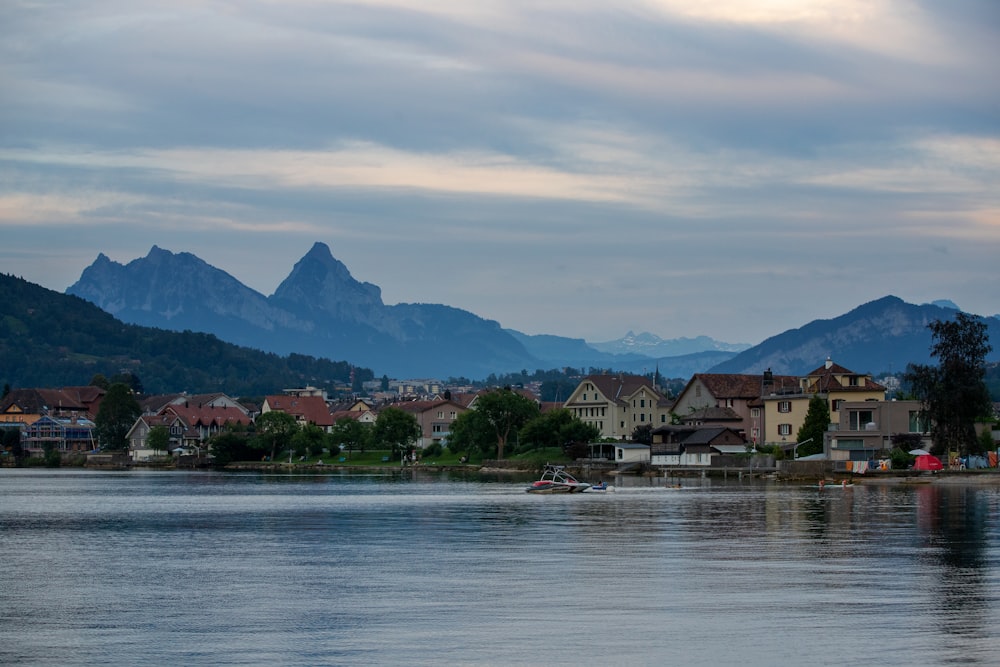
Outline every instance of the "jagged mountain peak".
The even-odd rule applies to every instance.
[[[366,320],[374,309],[383,308],[380,288],[370,283],[356,281],[344,264],[335,258],[327,245],[317,241],[312,247],[294,266],[287,278],[280,284],[271,298],[275,302],[298,311],[320,311],[339,318],[363,315]]]

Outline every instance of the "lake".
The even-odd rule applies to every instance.
[[[616,665],[997,665],[1000,653],[1000,491],[996,486],[943,485],[818,487],[756,480],[684,480],[681,490],[647,478],[619,479],[615,493],[538,496],[524,493],[526,479],[431,472],[310,475],[0,469],[0,665],[574,665],[582,662]]]

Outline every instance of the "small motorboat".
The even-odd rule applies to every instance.
[[[574,493],[586,491],[592,487],[589,483],[579,481],[564,469],[564,466],[546,465],[541,477],[526,488],[526,492],[540,494],[563,493]]]

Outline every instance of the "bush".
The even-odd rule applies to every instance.
[[[440,443],[433,443],[423,448],[422,453],[422,458],[433,457],[439,457],[443,454],[443,449]]]

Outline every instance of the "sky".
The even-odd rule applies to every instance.
[[[615,0],[381,0],[349,2],[309,0],[6,0],[0,4],[0,270],[63,292],[101,252],[122,264],[147,254],[152,246],[194,254],[268,296],[317,240],[326,243],[357,279],[379,285],[385,303],[420,302],[456,306],[523,332],[608,341],[631,330],[671,338],[707,335],[721,341],[750,344],[891,294],[915,304],[946,298],[976,315],[1000,314],[1000,3],[995,0]]]

